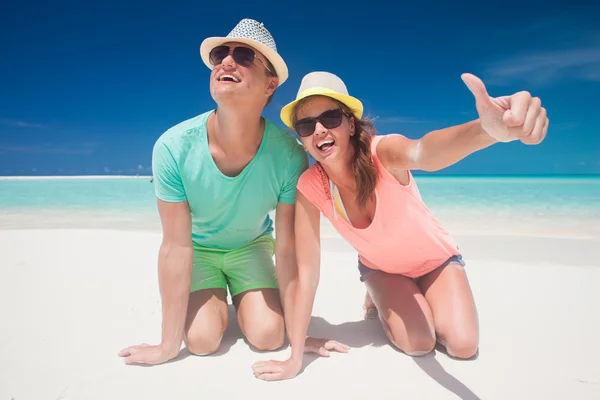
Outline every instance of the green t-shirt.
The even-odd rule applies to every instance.
[[[225,176],[217,167],[209,151],[206,123],[212,110],[191,119],[184,121],[164,132],[156,142],[153,149],[152,164],[156,197],[167,202],[181,202],[187,200],[191,211],[192,223],[192,240],[198,246],[221,249],[241,248],[261,235],[273,232],[273,222],[268,213],[274,211],[278,202],[294,204],[296,196],[296,185],[299,177],[308,165],[307,156],[298,140],[266,119],[265,130],[262,142],[255,156],[239,175],[232,177]]]

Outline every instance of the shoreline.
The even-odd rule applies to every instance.
[[[589,235],[549,234],[540,234],[528,232],[519,232],[499,231],[495,232],[470,230],[451,232],[452,237],[512,239],[520,238],[579,241],[577,240],[596,242],[600,245],[600,236]],[[57,231],[64,232],[83,231],[87,232],[92,231],[96,231],[120,233],[138,233],[145,234],[162,235],[159,224],[157,227],[129,227],[117,228],[119,227],[87,226],[64,227],[58,226],[22,226],[16,227],[4,226],[0,226],[0,232],[4,232],[8,231],[15,232],[40,231]],[[331,234],[328,232],[321,231],[321,238],[326,240],[331,239],[343,241],[343,239],[336,233]]]
[[[65,176],[0,176],[0,181],[7,180],[73,180],[96,179],[151,179],[153,176],[129,175],[80,175],[70,175]]]
[[[600,180],[600,174],[579,174],[563,175],[559,174],[547,175],[529,175],[525,174],[521,175],[516,174],[512,175],[488,174],[477,175],[469,174],[437,174],[417,172],[413,172],[414,178],[420,180],[450,179],[481,180],[532,180],[559,180],[563,179],[570,180]],[[49,175],[31,176],[27,175],[19,176],[4,176],[0,175],[0,181],[5,180],[65,180],[69,179],[73,180],[96,179],[152,179],[153,175]]]

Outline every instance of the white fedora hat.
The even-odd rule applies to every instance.
[[[284,106],[280,113],[280,118],[285,125],[293,129],[292,114],[297,103],[301,100],[307,97],[320,95],[329,97],[339,101],[347,106],[352,112],[357,119],[361,119],[363,114],[363,105],[361,101],[350,95],[344,82],[337,76],[331,73],[322,71],[310,72],[302,78],[301,84],[297,93],[296,99]]]
[[[287,80],[288,76],[288,69],[286,64],[277,51],[275,42],[271,34],[264,26],[264,24],[252,19],[242,19],[226,37],[214,37],[206,38],[202,43],[200,47],[200,54],[203,61],[208,68],[212,70],[214,66],[210,63],[209,54],[212,49],[227,42],[236,42],[243,43],[254,48],[263,54],[272,64],[279,79],[279,86]]]

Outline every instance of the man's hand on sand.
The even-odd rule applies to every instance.
[[[174,358],[178,355],[178,351],[163,348],[161,345],[154,345],[142,344],[129,347],[120,351],[118,355],[125,358],[125,364],[143,364],[152,365],[164,363]]]
[[[271,381],[290,379],[295,378],[302,368],[302,359],[296,359],[290,358],[285,361],[279,361],[273,360],[256,362],[252,367],[255,377],[262,380]],[[345,353],[349,351],[350,347],[342,343],[332,340],[318,338],[306,337],[305,344],[304,353],[315,353],[326,358],[330,356],[330,351],[335,351]]]
[[[350,347],[344,344],[334,340],[330,340],[326,339],[318,338],[307,337],[305,341],[305,346],[304,353],[315,353],[321,356],[325,357],[329,357],[332,350],[337,352],[346,353],[350,350]]]
[[[512,95],[493,98],[488,95],[485,85],[479,78],[471,74],[465,73],[460,77],[475,97],[476,108],[480,118],[482,128],[492,137],[501,142],[507,142],[518,140],[525,144],[538,144],[543,141],[547,133],[549,122],[545,108],[541,106],[541,100],[536,97],[532,97],[530,93],[526,91],[518,92]]]
[[[255,377],[262,380],[268,381],[272,381],[290,379],[295,378],[302,368],[302,359],[295,360],[291,358],[285,361],[279,361],[273,360],[256,362],[252,367]]]

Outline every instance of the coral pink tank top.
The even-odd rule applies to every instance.
[[[412,175],[409,170],[409,185],[403,186],[382,165],[376,154],[376,145],[383,136],[374,136],[371,147],[372,158],[379,173],[378,182],[375,189],[376,201],[376,210],[371,224],[365,229],[354,228],[335,208],[331,192],[330,180],[322,168],[317,162],[301,175],[297,188],[309,201],[317,207],[332,224],[340,235],[357,251],[363,264],[370,268],[396,274],[400,274],[413,278],[427,274],[445,262],[449,258],[460,253],[456,244],[422,200],[420,193]]]

